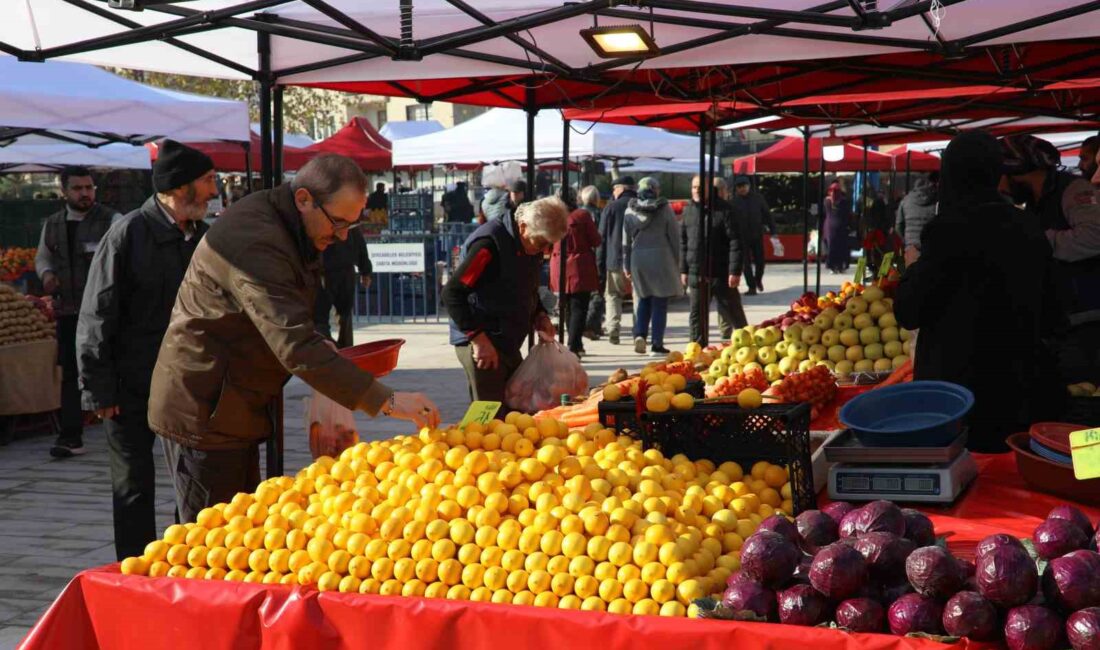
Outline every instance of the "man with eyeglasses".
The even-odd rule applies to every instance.
[[[153,169],[154,196],[109,228],[91,264],[77,328],[77,354],[84,407],[97,413],[104,420],[112,482],[116,555],[119,559],[143,553],[145,545],[156,538],[154,436],[146,421],[151,377],[178,290],[193,253],[206,232],[207,202],[217,194],[213,161],[202,152],[168,139],[160,145]]]
[[[150,428],[160,435],[176,492],[176,501],[181,521],[193,521],[200,510],[231,499],[237,492],[252,492],[259,480],[259,443],[273,434],[274,400],[292,374],[345,407],[412,421],[419,427],[438,427],[440,417],[434,404],[421,393],[396,393],[337,353],[335,346],[315,330],[314,307],[322,266],[321,253],[333,243],[347,239],[349,229],[357,225],[366,202],[367,178],[350,158],[326,153],[307,162],[289,184],[254,193],[229,207],[198,246],[179,292],[152,381],[149,415]]]
[[[85,453],[83,438],[83,424],[76,358],[76,337],[77,319],[91,261],[100,241],[114,220],[121,215],[96,201],[96,187],[90,169],[75,166],[63,168],[60,175],[61,188],[66,205],[62,210],[47,217],[42,229],[35,260],[35,270],[42,282],[45,293],[54,297],[60,364],[63,371],[60,418],[61,430],[58,438],[50,450],[51,457],[66,458]]]

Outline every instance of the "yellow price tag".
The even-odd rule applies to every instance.
[[[863,285],[865,281],[866,263],[867,262],[866,257],[862,256],[858,259],[854,279],[854,284]]]
[[[491,421],[502,406],[502,402],[490,401],[475,401],[471,405],[466,413],[460,422],[460,426],[463,427],[473,422],[477,422],[483,425],[487,424]]]
[[[1079,480],[1086,480],[1100,477],[1100,428],[1090,429],[1072,432],[1070,438],[1071,454],[1075,477]]]

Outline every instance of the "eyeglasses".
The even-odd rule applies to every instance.
[[[327,211],[321,203],[316,203],[317,206],[323,214],[330,222],[336,232],[340,232],[359,227],[361,225],[361,221],[350,222],[334,219]]]

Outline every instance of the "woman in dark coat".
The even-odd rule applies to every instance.
[[[560,277],[562,246],[566,245],[566,282],[565,286],[566,302],[563,306],[567,311],[569,349],[579,357],[584,353],[582,335],[585,329],[589,302],[592,293],[598,290],[598,275],[595,252],[602,241],[590,211],[582,207],[574,210],[569,214],[567,231],[563,240],[554,246],[551,259],[550,286],[554,292],[560,291]]]
[[[827,266],[831,272],[836,273],[844,272],[848,267],[850,263],[849,225],[852,209],[850,200],[839,181],[834,181],[830,186],[824,200],[824,238],[828,248],[827,259]]]
[[[939,212],[922,231],[920,258],[907,269],[896,292],[895,311],[898,322],[907,329],[919,329],[914,370],[915,379],[950,381],[967,387],[975,394],[975,405],[970,414],[968,448],[984,452],[1006,451],[1005,437],[1049,416],[1062,393],[1055,378],[1050,354],[1045,351],[1040,337],[1055,324],[1058,312],[1049,286],[1051,250],[1036,220],[1011,205],[996,189],[1001,175],[1001,152],[996,140],[984,132],[971,132],[956,137],[943,154]]]

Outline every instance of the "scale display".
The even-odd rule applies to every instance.
[[[849,463],[836,463],[829,470],[828,490],[830,498],[863,501],[882,499],[902,501],[949,503],[955,500],[977,475],[977,466],[970,454],[964,450],[948,463],[902,465]]]
[[[902,493],[929,495],[938,495],[942,492],[939,474],[919,473],[900,475],[885,475],[856,471],[838,471],[836,477],[837,487],[841,492],[854,493]]]

